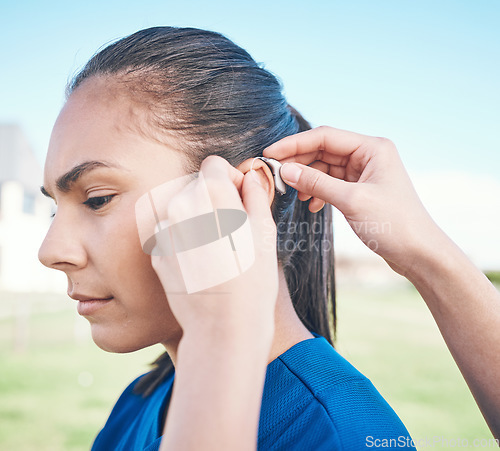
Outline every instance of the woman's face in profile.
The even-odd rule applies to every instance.
[[[48,267],[64,271],[68,280],[68,294],[78,301],[78,312],[90,321],[93,340],[103,349],[114,352],[129,352],[160,342],[164,343],[175,337],[180,338],[181,331],[168,306],[164,290],[151,266],[150,257],[142,251],[135,216],[135,203],[139,197],[160,184],[183,175],[179,153],[139,132],[137,122],[145,119],[145,115],[126,98],[108,90],[104,80],[90,79],[83,84],[71,95],[56,121],[51,138],[44,171],[44,190],[57,202],[57,212],[39,252],[40,261]]]

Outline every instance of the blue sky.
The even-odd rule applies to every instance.
[[[315,125],[326,124],[366,134],[388,137],[396,143],[410,174],[461,172],[479,181],[485,178],[500,182],[500,1],[425,0],[329,1],[254,1],[250,2],[222,1],[104,1],[69,2],[20,0],[0,6],[0,121],[20,123],[42,162],[45,154],[52,126],[63,103],[64,88],[68,79],[101,45],[142,28],[158,25],[193,26],[221,32],[249,51],[256,60],[263,63],[283,81],[289,102]]]
[[[410,170],[460,169],[499,175],[500,163],[500,27],[500,2],[492,1],[279,1],[234,2],[230,1],[128,1],[46,2],[21,0],[2,4],[0,18],[0,56],[2,63],[0,74],[0,121],[20,122],[41,160],[45,153],[51,128],[63,101],[63,91],[67,79],[103,44],[142,28],[157,25],[195,26],[222,32],[237,42],[282,79],[288,99],[315,125],[327,124],[364,133],[388,137],[394,140]]]

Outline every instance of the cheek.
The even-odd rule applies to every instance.
[[[146,304],[152,307],[156,304],[164,307],[166,303],[166,297],[162,286],[151,264],[151,257],[143,252],[138,234],[136,221],[134,215],[129,214],[125,216],[120,226],[116,226],[116,232],[112,240],[114,251],[108,253],[114,256],[112,263],[116,269],[115,274],[121,287],[126,291],[126,295],[132,295],[137,299],[137,303]]]
[[[120,298],[121,305],[126,313],[129,331],[129,335],[140,341],[143,339],[154,343],[167,341],[172,334],[178,333],[180,327],[170,309],[164,289],[158,277],[151,264],[151,257],[143,252],[137,234],[134,223],[128,228],[124,227],[121,233],[126,243],[122,248],[121,260],[117,266],[118,270],[119,288],[117,293]],[[130,232],[125,235],[126,229]]]
[[[106,280],[112,293],[117,299],[116,308],[106,321],[96,322],[92,325],[92,333],[95,342],[104,349],[114,352],[130,352],[160,342],[165,342],[178,335],[181,329],[171,311],[163,288],[151,264],[151,257],[142,251],[134,215],[122,215],[119,222],[112,223],[111,219],[102,229],[100,239],[100,253],[107,261],[103,268],[102,275]]]

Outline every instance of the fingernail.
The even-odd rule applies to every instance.
[[[261,186],[263,186],[260,179],[255,170],[251,169],[250,172],[250,174],[253,180]]]
[[[281,168],[280,173],[281,177],[292,183],[297,183],[301,174],[302,170],[300,167],[293,163],[285,163]]]

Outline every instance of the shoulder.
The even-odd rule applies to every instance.
[[[104,448],[109,444],[110,435],[122,435],[128,424],[130,417],[140,410],[145,401],[141,396],[134,393],[133,390],[136,384],[145,374],[143,374],[131,382],[122,393],[116,402],[104,426],[97,436],[94,443],[93,450],[99,447]],[[108,433],[112,430],[112,434]]]
[[[147,397],[134,393],[134,387],[147,373],[133,380],[123,392],[115,404],[104,426],[95,439],[92,450],[131,449],[131,444],[137,445],[141,449],[145,448],[156,441],[161,436],[162,426],[162,414],[169,397],[173,379],[172,375],[163,382],[152,394]]]
[[[110,417],[116,415],[121,415],[125,414],[129,410],[134,410],[138,405],[142,405],[145,401],[145,398],[138,394],[134,393],[134,387],[147,373],[141,375],[132,381],[125,389],[120,396],[115,404],[111,413]]]
[[[259,446],[263,449],[354,449],[365,448],[371,440],[386,439],[401,440],[400,447],[403,440],[410,439],[408,432],[394,411],[378,392],[370,381],[340,355],[325,338],[315,334],[317,338],[301,341],[269,364],[266,376],[259,428]]]

